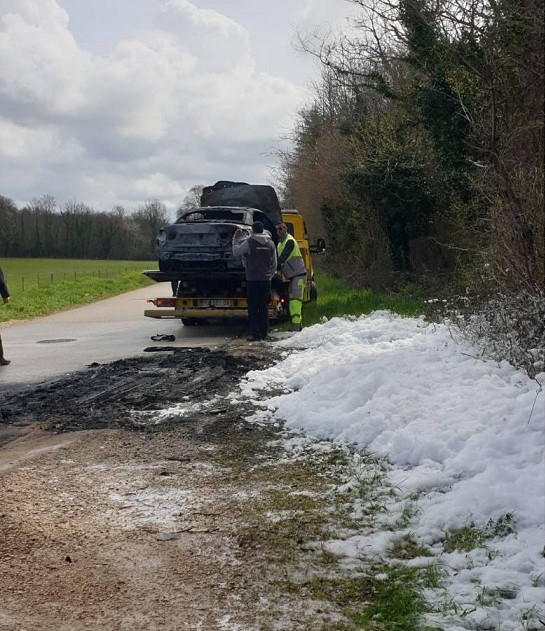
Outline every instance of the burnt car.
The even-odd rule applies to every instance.
[[[265,229],[275,236],[274,225],[266,214],[258,209],[234,207],[212,206],[192,209],[180,216],[176,222],[160,229],[157,239],[158,262],[160,272],[178,272],[181,276],[198,272],[221,273],[228,275],[232,273],[240,273],[242,269],[240,259],[234,259],[232,252],[232,239],[234,231],[239,228],[250,233],[252,223],[258,220],[263,222]]]
[[[261,221],[276,243],[275,225],[282,221],[280,206],[274,188],[263,185],[252,185],[241,182],[222,181],[204,188],[201,198],[201,207],[191,209],[181,214],[175,222],[160,228],[157,238],[158,271],[145,271],[147,276],[158,282],[171,281],[174,287],[177,282],[180,290],[210,294],[239,292],[240,282],[244,277],[244,270],[241,260],[233,256],[232,247],[233,233],[239,228],[250,234],[252,224],[256,221]]]

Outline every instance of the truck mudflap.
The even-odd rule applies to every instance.
[[[248,318],[247,302],[245,297],[213,298],[199,298],[183,297],[156,298],[146,302],[153,304],[155,308],[144,310],[144,316],[159,319],[207,319],[216,318],[220,319],[237,318]],[[276,295],[269,300],[269,319],[274,320],[280,319],[285,311],[285,301]]]

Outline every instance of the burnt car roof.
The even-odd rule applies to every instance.
[[[257,212],[261,217],[264,213],[258,209],[246,207],[222,206],[207,206],[189,209],[185,212],[177,219],[175,223],[181,223],[197,221],[202,221],[206,222],[213,221],[233,221],[238,223],[242,223],[250,225],[254,220],[254,216]]]

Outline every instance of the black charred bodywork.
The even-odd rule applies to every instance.
[[[232,246],[233,234],[238,227],[250,234],[252,223],[260,220],[276,242],[275,224],[282,221],[279,203],[273,187],[230,182],[219,182],[212,186],[204,188],[201,200],[202,207],[186,211],[174,223],[161,227],[157,237],[157,253],[159,270],[148,270],[143,273],[157,282],[168,281],[179,281],[179,292],[207,295],[228,295],[238,291],[244,278],[244,269],[240,259],[233,257]]]
[[[238,228],[250,233],[252,222],[261,220],[273,235],[274,227],[263,212],[251,208],[207,207],[190,210],[172,224],[160,229],[157,240],[159,271],[177,273],[178,278],[184,275],[202,272],[226,275],[233,273],[240,274],[243,270],[240,260],[233,257],[232,248],[233,233]]]

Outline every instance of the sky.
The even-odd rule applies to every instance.
[[[266,370],[251,372],[231,398],[234,405],[246,398],[262,409],[250,419],[257,424],[283,423],[300,438],[291,438],[293,449],[301,449],[301,441],[325,439],[334,443],[350,444],[389,460],[388,482],[395,492],[375,530],[327,542],[326,547],[350,567],[362,566],[361,558],[381,559],[394,540],[409,532],[430,554],[410,561],[414,566],[438,563],[445,576],[444,588],[425,591],[425,597],[439,612],[427,615],[427,624],[449,631],[485,629],[511,631],[542,628],[545,578],[545,471],[544,467],[545,373],[532,380],[511,365],[478,359],[478,351],[452,333],[447,324],[428,324],[422,319],[404,318],[385,312],[375,312],[369,316],[334,318],[273,343],[279,352],[279,362]],[[503,536],[490,536],[485,545],[467,552],[445,552],[441,544],[446,532],[473,524],[489,534],[503,523]],[[408,501],[412,506],[410,523],[400,527],[400,516]],[[485,602],[497,599],[497,604],[490,606]]]
[[[119,204],[131,210],[153,198],[164,202],[170,211],[178,207],[191,187],[224,179],[271,184],[274,150],[284,145],[294,125],[296,112],[309,101],[313,83],[320,77],[316,61],[295,49],[296,33],[330,32],[345,28],[356,7],[346,0],[117,0],[4,0],[0,1],[0,193],[20,205],[45,195],[52,195],[61,207],[69,201],[82,202],[97,210],[109,210]]]

